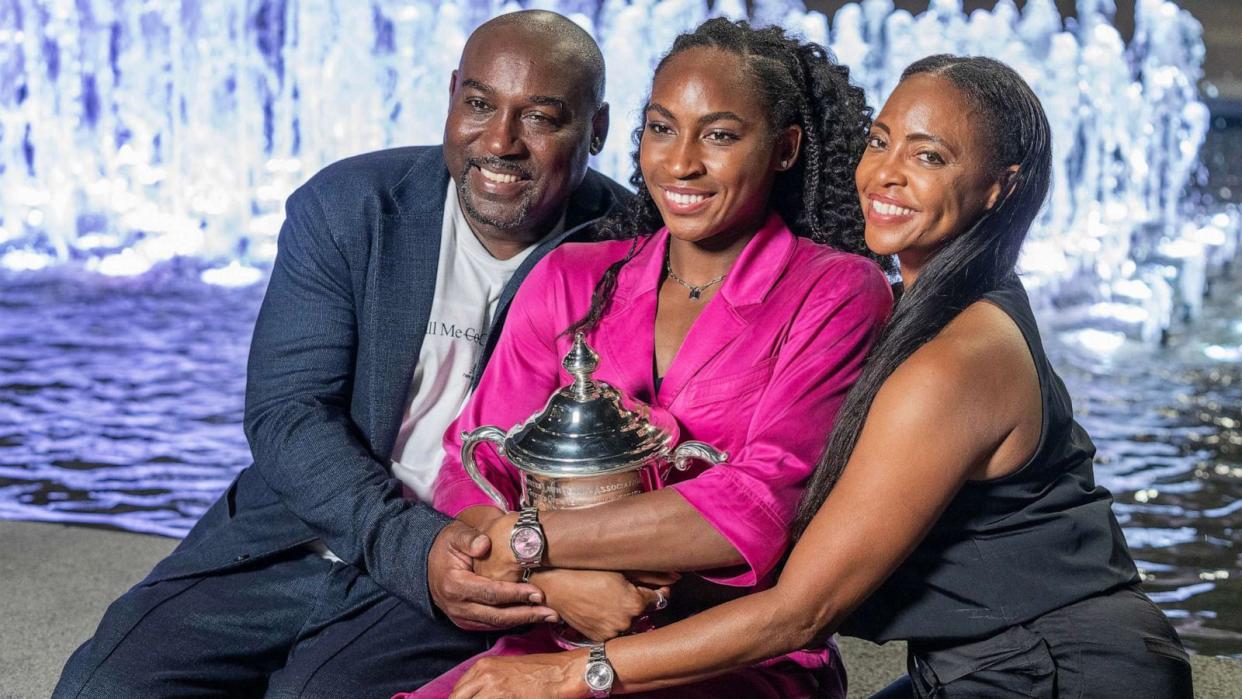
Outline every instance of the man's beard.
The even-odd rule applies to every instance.
[[[473,193],[467,185],[467,178],[472,167],[488,164],[486,160],[470,160],[465,165],[457,181],[457,188],[460,202],[468,217],[478,223],[501,230],[510,230],[521,227],[527,220],[531,206],[533,193],[528,190],[522,194],[516,206],[511,209],[511,215],[505,218],[498,218],[486,215],[478,209],[473,198]],[[502,162],[502,167],[494,168],[498,171],[509,172],[515,170],[511,166]],[[526,175],[525,170],[518,170],[522,175]]]

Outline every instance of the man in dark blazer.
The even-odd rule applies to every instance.
[[[398,148],[350,158],[323,169],[289,198],[276,261],[254,333],[248,370],[245,424],[254,459],[171,555],[109,608],[95,635],[69,658],[55,697],[258,696],[385,696],[420,685],[485,647],[491,631],[555,618],[535,586],[497,582],[473,575],[471,563],[496,542],[406,496],[390,469],[417,372],[428,361],[422,353],[437,292],[456,280],[437,277],[442,237],[457,209],[477,242],[499,261],[526,255],[502,287],[485,341],[477,335],[476,379],[520,281],[543,255],[563,241],[580,237],[629,194],[613,181],[587,168],[588,155],[600,152],[609,123],[603,101],[603,58],[590,36],[561,16],[544,12],[521,12],[496,18],[472,34],[451,81],[451,101],[443,146]]]

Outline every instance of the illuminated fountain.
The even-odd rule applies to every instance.
[[[450,71],[472,26],[519,4],[497,0],[448,4],[418,0],[0,0],[0,519],[85,523],[180,537],[252,459],[241,425],[249,340],[288,193],[325,164],[361,151],[440,140]],[[1020,262],[1054,359],[1075,400],[1076,413],[1098,446],[1096,475],[1117,497],[1113,507],[1140,564],[1146,589],[1198,651],[1242,656],[1241,579],[1236,573],[1242,528],[1242,400],[1242,277],[1213,274],[1237,255],[1239,211],[1185,194],[1202,174],[1197,160],[1208,116],[1196,93],[1204,52],[1198,23],[1171,3],[1141,0],[1136,8],[1137,32],[1127,46],[1113,25],[1114,0],[1079,0],[1075,20],[1062,20],[1051,0],[1000,1],[990,10],[965,14],[958,0],[934,0],[920,15],[895,10],[892,0],[861,0],[828,17],[787,0],[533,0],[520,6],[561,10],[598,36],[610,67],[608,86],[614,129],[595,166],[623,181],[629,175],[632,131],[655,63],[676,35],[713,14],[778,23],[831,48],[878,107],[907,64],[933,51],[989,55],[1015,66],[1040,94],[1054,130],[1054,187]],[[1148,347],[1179,319],[1197,314],[1209,281],[1217,290],[1200,317],[1166,347]]]
[[[273,257],[284,197],[320,167],[343,156],[393,145],[436,142],[440,137],[450,71],[472,26],[519,3],[482,0],[455,4],[406,0],[180,0],[6,0],[0,14],[0,269],[29,270],[68,263],[106,275],[135,275],[176,256],[202,261],[204,280],[224,285],[258,282]],[[1020,70],[1042,98],[1054,130],[1054,187],[1021,261],[1026,281],[1039,305],[1057,305],[1064,327],[1082,326],[1082,341],[1103,350],[1127,337],[1154,340],[1177,318],[1197,313],[1207,278],[1237,249],[1238,211],[1190,207],[1183,192],[1195,173],[1210,115],[1196,95],[1204,54],[1200,24],[1170,1],[1138,0],[1135,35],[1128,47],[1113,26],[1113,0],[1079,0],[1076,20],[1062,21],[1052,0],[1029,0],[1021,12],[1011,0],[965,15],[960,0],[935,0],[918,16],[894,8],[891,0],[867,0],[841,8],[831,20],[790,0],[751,2],[756,23],[774,22],[831,47],[878,106],[907,64],[933,52],[993,55]],[[613,106],[614,131],[594,165],[623,181],[630,171],[630,138],[655,63],[676,35],[715,14],[743,18],[747,4],[737,0],[647,0],[538,0],[522,5],[563,11],[599,38],[609,66],[608,97]]]

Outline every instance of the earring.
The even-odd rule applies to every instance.
[[[601,141],[597,136],[591,139],[590,148],[593,154],[597,154],[601,148]]]

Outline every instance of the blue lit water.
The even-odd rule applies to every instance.
[[[1170,616],[1189,647],[1201,653],[1242,656],[1242,277],[1236,270],[1232,279],[1218,280],[1203,315],[1193,327],[1172,336],[1168,349],[1152,349],[1128,345],[1103,358],[1052,337],[1048,338],[1050,354],[1073,396],[1077,416],[1097,445],[1096,477],[1116,496],[1115,508],[1150,594]]]
[[[0,279],[0,518],[89,524],[173,536],[182,535],[250,457],[241,426],[245,358],[263,285],[232,289],[204,284],[187,271],[168,268],[138,278],[110,279],[58,271]],[[1075,398],[1078,413],[1099,447],[1098,477],[1117,497],[1116,509],[1151,591],[1194,650],[1242,657],[1242,359],[1242,274],[1217,282],[1202,318],[1163,350],[1128,343],[1107,356],[1049,337],[1050,351]]]
[[[88,278],[56,272],[0,280],[0,518],[96,524],[169,536],[182,536],[251,457],[241,429],[245,363],[251,329],[262,294],[262,284],[235,290],[206,285],[186,274],[169,270],[144,277],[119,279]]]

